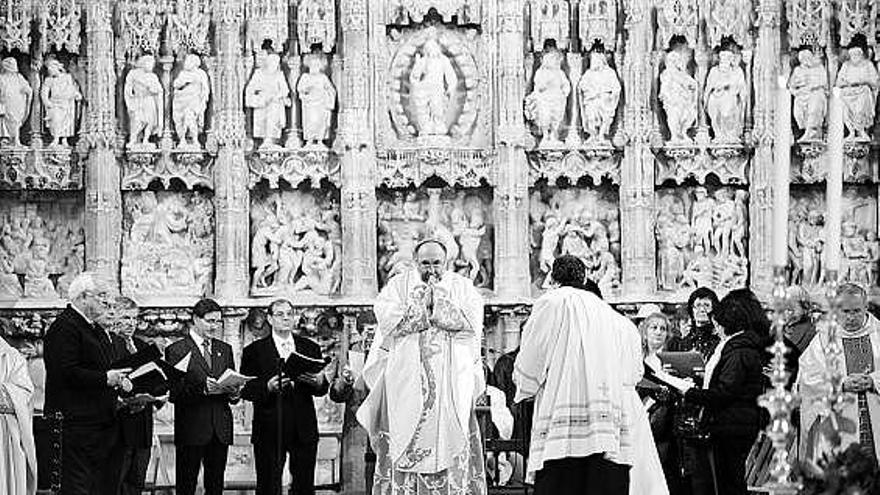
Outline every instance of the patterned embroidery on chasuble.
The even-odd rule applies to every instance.
[[[432,445],[436,445],[439,434],[439,416],[437,396],[437,381],[432,365],[432,358],[441,352],[441,347],[438,341],[439,333],[433,329],[419,333],[419,346],[421,366],[421,387],[423,400],[420,417],[414,434],[398,463],[398,469],[410,470],[433,453]]]

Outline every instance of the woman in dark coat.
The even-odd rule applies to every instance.
[[[706,385],[702,388],[692,387],[685,392],[685,400],[704,407],[704,421],[710,436],[709,441],[714,459],[714,473],[717,495],[747,495],[745,476],[746,458],[766,418],[757,403],[758,396],[762,394],[766,385],[763,369],[766,359],[765,349],[768,342],[769,323],[756,297],[749,290],[738,290],[730,293],[721,301],[712,315],[714,322],[722,331],[722,338],[706,365]]]

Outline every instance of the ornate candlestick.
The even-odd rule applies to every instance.
[[[763,487],[773,494],[797,494],[800,485],[791,479],[792,468],[789,456],[789,444],[793,431],[791,419],[792,412],[799,405],[799,396],[786,388],[790,374],[785,369],[785,355],[787,351],[783,338],[786,324],[785,311],[787,306],[786,271],[784,266],[775,266],[774,271],[773,308],[773,326],[775,341],[769,349],[773,354],[770,377],[772,388],[759,398],[759,404],[770,412],[770,423],[765,431],[772,442],[774,451],[770,469],[770,481]]]

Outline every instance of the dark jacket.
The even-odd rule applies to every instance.
[[[117,392],[107,384],[107,374],[113,359],[112,345],[106,331],[87,322],[79,312],[69,305],[51,324],[44,338],[44,357],[46,369],[45,392],[45,411],[50,412],[62,412],[65,426],[107,427],[115,422]]]
[[[698,326],[692,326],[690,331],[687,336],[682,337],[677,335],[670,338],[665,350],[676,352],[690,351],[695,350],[701,353],[705,361],[711,356],[720,339],[715,333],[715,330],[712,324]]]
[[[257,444],[264,438],[278,437],[278,393],[270,393],[267,384],[270,379],[277,374],[280,357],[271,334],[250,344],[243,349],[241,370],[242,374],[257,377],[245,385],[242,391],[242,398],[253,402],[254,408],[252,426],[251,442]],[[327,394],[329,383],[325,380],[320,387],[316,388],[296,381],[292,387],[285,388],[282,393],[282,437],[292,444],[318,443],[318,427],[313,397]],[[320,358],[322,354],[319,345],[310,339],[294,335],[294,342],[298,353],[311,357]]]
[[[153,414],[154,406],[150,404],[140,411],[134,412],[126,408],[120,409],[118,413],[120,429],[120,436],[123,446],[142,449],[151,447],[153,434]],[[117,335],[113,335],[114,361],[127,357],[132,354],[128,349],[124,339]],[[139,351],[150,346],[149,344],[137,338],[132,338],[136,348]]]
[[[765,346],[765,339],[752,332],[747,331],[730,339],[723,348],[719,361],[712,375],[707,389],[691,388],[685,395],[686,400],[705,407],[704,420],[710,434],[718,436],[755,436],[765,421],[763,412],[756,402],[765,389],[767,381],[763,373]]]
[[[185,377],[172,385],[170,392],[170,400],[175,406],[174,411],[175,445],[192,446],[207,445],[215,433],[222,444],[231,445],[233,440],[233,426],[229,395],[208,395],[206,388],[207,377],[219,378],[226,369],[235,369],[231,347],[225,342],[211,338],[212,367],[209,369],[200,349],[189,335],[167,347],[165,353],[167,362],[173,365],[177,364],[188,353],[192,353]]]

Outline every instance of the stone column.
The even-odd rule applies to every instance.
[[[371,75],[371,55],[369,51],[368,34],[367,0],[342,0],[340,7],[340,23],[342,31],[342,67],[341,76],[335,80],[339,97],[340,111],[335,148],[341,152],[342,194],[341,210],[343,245],[343,257],[342,290],[344,295],[358,297],[369,297],[377,293],[377,201],[375,192],[376,162],[370,113]]]
[[[580,146],[582,142],[580,134],[581,126],[579,115],[579,101],[578,86],[582,73],[583,57],[580,52],[567,53],[568,71],[568,76],[571,86],[571,91],[569,101],[569,113],[570,117],[567,136],[565,142],[567,146],[575,147]]]
[[[496,177],[494,202],[495,208],[495,273],[494,288],[499,298],[506,300],[529,296],[530,280],[528,242],[528,176],[529,168],[525,153],[527,134],[522,111],[525,91],[524,48],[524,0],[504,0],[495,2],[497,17],[493,26],[497,36],[497,61],[495,87],[498,93]]]
[[[755,95],[753,141],[755,148],[750,170],[749,239],[750,285],[759,297],[768,297],[772,290],[772,195],[773,169],[773,148],[775,125],[775,108],[774,99],[780,68],[780,24],[781,0],[761,0],[758,5],[758,35],[755,52],[754,87]]]
[[[240,34],[243,15],[243,4],[237,0],[218,0],[215,11],[217,66],[213,112],[215,117],[213,130],[217,146],[217,154],[214,165],[216,273],[214,292],[218,299],[225,301],[248,295],[249,263],[248,170],[244,154],[245,134],[243,104],[243,75],[242,50]]]
[[[656,245],[654,233],[654,158],[650,148],[650,139],[653,119],[651,108],[652,55],[650,51],[652,37],[650,11],[647,5],[639,0],[627,0],[625,4],[626,14],[625,28],[628,32],[622,74],[624,90],[623,133],[626,139],[620,177],[620,209],[622,284],[624,294],[648,297],[656,291]]]
[[[87,80],[85,96],[87,103],[79,146],[81,151],[88,153],[86,164],[86,204],[85,217],[86,269],[101,273],[119,286],[118,276],[121,250],[122,210],[119,168],[115,154],[116,135],[115,96],[116,75],[114,70],[113,47],[112,4],[111,0],[96,0],[85,3],[87,50]]]

